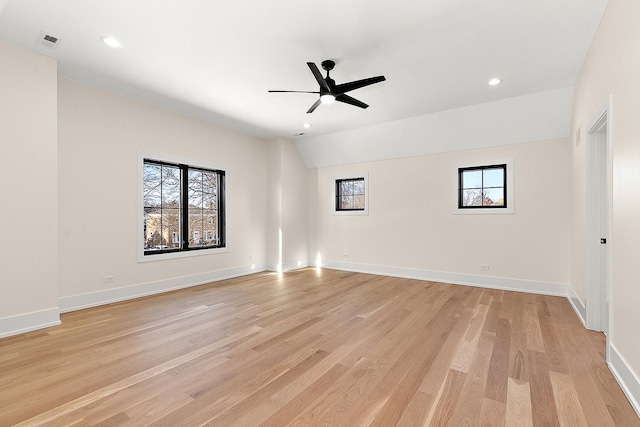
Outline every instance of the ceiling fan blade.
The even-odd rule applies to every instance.
[[[307,93],[318,94],[321,92],[317,91],[299,91],[281,90],[268,90],[269,93]]]
[[[352,105],[357,106],[364,109],[368,108],[369,105],[350,96],[345,94],[341,94],[336,97],[336,101],[342,102],[345,103]]]
[[[320,86],[330,92],[331,90],[328,84],[323,77],[316,65],[312,62],[306,62],[309,67],[315,78]]]
[[[381,82],[387,79],[383,76],[376,76],[378,77],[373,77],[360,80],[337,85],[334,89],[334,93],[344,93],[363,87],[373,84]]]
[[[307,112],[307,114],[311,113],[321,104],[321,100],[319,98],[309,109]]]

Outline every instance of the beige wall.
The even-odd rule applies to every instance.
[[[153,291],[216,277],[249,272],[249,264],[265,265],[266,261],[266,146],[263,140],[231,131],[112,93],[104,91],[60,77],[58,85],[59,147],[59,266],[60,298],[69,298],[62,309],[85,303],[76,296],[86,295],[86,304]],[[138,228],[138,151],[155,153],[169,160],[173,158],[197,165],[217,165],[225,169],[227,180],[227,237],[229,252],[152,262],[139,263],[137,259],[138,240],[142,238]],[[103,283],[104,276],[114,276],[114,283]],[[117,292],[103,292],[118,288]]]
[[[16,316],[44,313],[40,321],[47,323],[58,320],[57,299],[57,217],[58,213],[57,180],[57,156],[56,83],[57,65],[54,59],[42,56],[4,42],[0,42],[0,156],[2,162],[0,169],[0,222],[2,226],[2,243],[0,247],[0,336],[4,333],[3,319],[12,318]]]
[[[610,342],[617,352],[626,362],[630,371],[635,373],[636,383],[640,372],[640,343],[637,326],[640,322],[640,312],[637,307],[640,300],[640,277],[637,266],[640,258],[640,93],[640,27],[637,22],[640,17],[640,2],[633,0],[610,0],[602,21],[583,66],[576,86],[572,129],[574,134],[581,127],[584,135],[588,123],[610,94],[613,101],[611,115],[612,122],[613,200],[612,230],[611,237],[612,265]],[[575,221],[571,239],[571,285],[583,303],[586,293],[584,286],[584,243],[585,143],[574,149],[572,157],[573,164],[572,217]],[[636,384],[636,393],[640,390]]]
[[[569,140],[562,139],[530,143],[524,143],[498,147],[324,168],[309,171],[310,192],[314,194],[310,203],[312,207],[310,247],[310,254],[320,253],[324,263],[347,263],[377,265],[481,276],[487,276],[562,284],[567,284],[569,202],[566,197],[569,191]],[[489,215],[455,215],[457,167],[490,164],[507,159],[513,159],[515,194],[515,210],[513,214]],[[362,216],[337,216],[332,214],[333,206],[332,190],[336,177],[363,173],[369,174],[369,214]],[[480,271],[480,264],[489,265],[489,271]]]
[[[307,265],[308,261],[307,245],[308,223],[307,169],[294,143],[282,138],[278,138],[268,142],[268,178],[267,182],[268,192],[267,208],[268,212],[267,231],[267,260],[269,269],[276,271],[280,269],[287,270]]]

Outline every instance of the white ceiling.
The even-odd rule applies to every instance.
[[[223,1],[219,0],[121,0],[99,1],[77,0],[0,0],[0,38],[56,58],[60,75],[265,138],[280,136],[307,138],[420,115],[573,85],[605,8],[607,0],[270,0]],[[366,111],[346,104],[321,105],[313,114],[305,114],[318,95],[308,94],[269,94],[267,89],[319,90],[306,62],[318,64],[326,58],[338,62],[330,76],[340,83],[384,74],[388,81],[350,92],[352,96],[371,105]],[[36,43],[41,31],[60,38],[55,50]],[[116,36],[125,45],[119,49],[107,48],[99,39],[106,35]],[[486,82],[494,76],[503,79],[501,86],[489,87]],[[313,125],[308,131],[301,127],[306,121]]]

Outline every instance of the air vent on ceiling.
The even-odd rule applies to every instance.
[[[49,48],[58,48],[56,47],[60,44],[60,40],[59,38],[45,32],[41,32],[37,42],[42,45]]]

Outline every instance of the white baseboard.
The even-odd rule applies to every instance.
[[[580,300],[575,292],[571,286],[568,286],[568,293],[567,297],[570,303],[585,328],[586,326],[586,308]]]
[[[208,272],[195,275],[177,277],[159,281],[146,283],[82,294],[63,297],[59,298],[60,311],[64,313],[77,310],[121,301],[165,292],[204,284],[259,272],[266,270],[266,264],[254,264],[228,269]]]
[[[0,318],[0,338],[19,334],[60,324],[60,310],[57,306],[53,308],[9,317]]]
[[[475,286],[487,288],[534,293],[557,296],[567,296],[568,288],[566,284],[559,283],[478,275],[409,268],[334,261],[323,261],[322,267],[332,269],[390,276],[462,285]]]
[[[610,344],[609,351],[609,368],[620,385],[622,389],[636,413],[640,418],[640,381],[633,371],[629,367],[627,363],[614,346]]]

